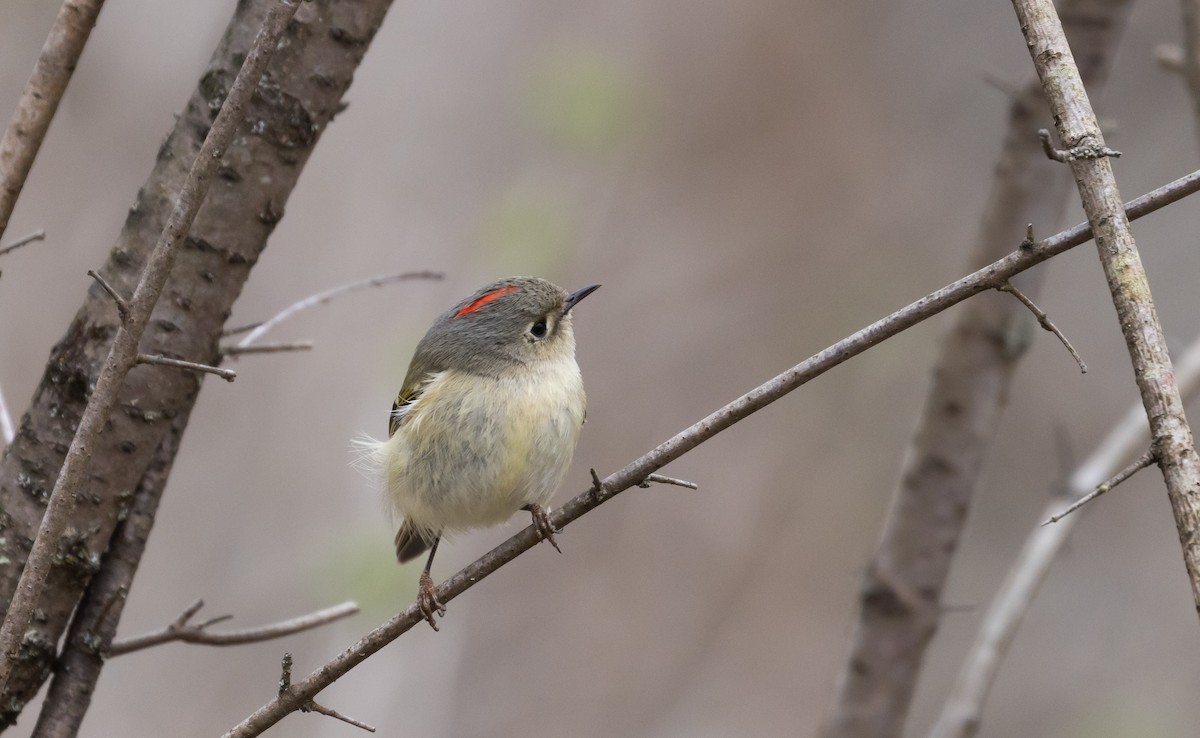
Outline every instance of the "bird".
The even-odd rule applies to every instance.
[[[586,415],[586,397],[574,350],[573,309],[601,285],[591,285],[570,293],[547,280],[535,277],[507,277],[483,286],[439,316],[417,346],[388,418],[388,440],[371,444],[370,452],[383,477],[386,500],[401,522],[394,540],[398,562],[406,563],[429,551],[419,582],[418,603],[424,619],[438,631],[436,616],[445,616],[445,606],[437,599],[430,571],[440,540],[447,535],[501,524],[520,510],[529,512],[538,535],[560,551],[549,515],[549,504],[568,470]]]

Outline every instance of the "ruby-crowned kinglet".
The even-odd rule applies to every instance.
[[[426,620],[437,630],[434,612],[444,615],[446,609],[435,597],[430,569],[442,535],[499,524],[521,509],[531,513],[538,533],[558,549],[546,509],[568,469],[585,416],[586,400],[576,354],[570,311],[599,284],[570,293],[541,278],[512,277],[486,285],[439,317],[419,343],[389,417],[389,438],[372,449],[383,474],[389,503],[402,520],[395,541],[398,560],[404,563],[431,549],[419,582],[419,603]]]

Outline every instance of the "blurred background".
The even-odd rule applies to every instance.
[[[381,433],[413,347],[437,314],[484,282],[508,274],[540,274],[569,288],[604,283],[576,316],[579,357],[590,396],[589,420],[559,502],[587,488],[589,466],[606,475],[760,382],[963,273],[1006,122],[1007,100],[984,76],[1021,83],[1032,69],[1008,3],[616,0],[610,3],[416,0],[395,4],[347,96],[349,107],[325,133],[230,323],[258,321],[306,295],[359,278],[413,269],[443,270],[447,279],[361,292],[282,325],[273,340],[314,339],[314,352],[241,359],[237,383],[206,382],[120,629],[124,637],[165,625],[198,596],[236,628],[272,622],[353,598],[364,607],[360,616],[287,640],[223,650],[176,644],[114,659],[104,671],[83,736],[213,736],[273,696],[285,649],[304,675],[413,600],[420,563],[397,567],[375,484],[351,468],[350,439]],[[563,556],[542,545],[452,603],[440,634],[419,626],[323,693],[320,701],[396,736],[695,736],[811,734],[828,710],[846,648],[861,574],[875,544],[946,315],[854,359],[669,465],[664,472],[698,482],[701,490],[633,489],[563,532]],[[1191,737],[1200,718],[1200,637],[1169,508],[1159,474],[1148,471],[1093,506],[1029,615],[984,715],[983,736]],[[0,285],[0,385],[18,416],[89,283],[84,271],[101,264],[176,112],[186,102],[235,3],[108,1],[21,199],[7,238],[45,227],[48,240],[5,257]],[[922,736],[936,716],[990,596],[1068,462],[1055,439],[1060,428],[1082,459],[1137,396],[1128,360],[1092,246],[1053,259],[1041,302],[1090,365],[1082,377],[1062,347],[1042,331],[1024,363],[981,484],[907,731]],[[1182,81],[1155,67],[1153,46],[1180,40],[1177,3],[1136,3],[1100,113],[1113,127],[1117,175],[1126,200],[1196,167],[1195,125]],[[1134,224],[1166,331],[1177,350],[1197,335],[1198,208],[1194,198]],[[0,109],[7,120],[59,5],[56,0],[7,0],[0,25]],[[434,576],[446,577],[527,523],[521,516],[507,527],[464,535],[441,549]],[[294,714],[269,734],[306,737],[359,735],[358,730],[321,716]],[[35,704],[12,735],[29,735]]]

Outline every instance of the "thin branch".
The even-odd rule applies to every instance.
[[[1040,586],[1082,516],[1075,515],[1054,525],[1033,528],[986,612],[937,722],[929,738],[968,738],[978,733],[984,705],[996,677]],[[1116,473],[1122,463],[1147,444],[1147,426],[1144,410],[1139,403],[1134,403],[1089,457],[1079,465],[1063,488],[1064,494],[1049,503],[1039,518],[1061,517],[1063,511]],[[1195,339],[1182,355],[1176,366],[1181,393],[1190,400],[1200,392],[1200,339]]]
[[[248,629],[218,633],[213,633],[206,630],[211,625],[230,619],[232,615],[225,615],[197,624],[190,624],[190,620],[204,604],[202,600],[197,600],[172,623],[159,630],[138,636],[113,642],[109,651],[110,656],[122,655],[150,647],[174,641],[211,646],[231,646],[270,640],[319,627],[358,613],[359,607],[351,601],[269,625]]]
[[[1167,489],[1195,605],[1200,608],[1200,491],[1200,457],[1196,452],[1164,336],[1138,250],[1123,208],[1109,158],[1077,159],[1069,162],[1085,212],[1095,234],[1097,252],[1104,270],[1151,430],[1151,448],[1155,451]],[[1085,146],[1105,150],[1103,136],[1079,74],[1052,0],[1012,0],[1019,24],[1048,100],[1060,140],[1077,149]]]
[[[221,337],[227,337],[244,333],[251,331],[262,325],[262,321],[258,321],[246,325],[229,328],[224,329],[221,333]]]
[[[249,333],[238,342],[237,347],[247,347],[276,325],[286,320],[298,312],[326,303],[342,295],[361,290],[414,279],[427,279],[440,280],[444,276],[440,273],[427,271],[418,271],[373,277],[320,292],[299,300],[265,321],[250,329]]]
[[[103,0],[66,0],[61,7],[7,128],[0,142],[0,238],[4,234],[17,200],[69,81],[103,4]]]
[[[54,556],[86,472],[93,445],[103,429],[125,378],[137,360],[138,343],[174,263],[176,254],[198,211],[221,158],[242,119],[242,113],[298,6],[298,0],[280,0],[271,8],[181,188],[175,206],[149,258],[131,300],[129,320],[119,327],[68,451],[0,631],[0,693],[7,685],[22,639],[43,590]]]
[[[154,355],[139,353],[135,359],[138,364],[158,365],[188,370],[196,372],[213,374],[232,383],[236,378],[236,371],[199,363],[166,357],[161,355]]]
[[[40,229],[7,245],[0,249],[0,257],[19,248],[34,242],[44,240],[46,234],[44,229]]]
[[[1152,451],[1146,451],[1128,466],[1116,474],[1112,478],[1097,486],[1095,490],[1081,498],[1059,513],[1051,516],[1040,525],[1045,526],[1058,522],[1084,505],[1126,481],[1139,471],[1155,463],[1156,457]]]
[[[129,318],[129,303],[122,295],[95,270],[88,270],[87,274],[95,280],[104,290],[114,302],[120,319],[123,324],[128,322]]]
[[[649,488],[652,483],[656,483],[687,488],[694,490],[698,490],[698,484],[694,482],[658,474],[649,474],[638,486],[642,488]]]
[[[1006,292],[1013,295],[1027,308],[1032,312],[1043,329],[1054,334],[1068,351],[1079,367],[1082,373],[1087,373],[1087,367],[1077,351],[1065,336],[1049,318],[1046,312],[1040,309],[1030,298],[1009,282],[1006,282],[997,288],[999,291]]]
[[[3,439],[4,445],[11,444],[15,436],[15,432],[10,413],[1,386],[0,389],[0,435]]]
[[[592,485],[550,515],[552,526],[560,530],[623,491],[636,486],[654,472],[724,430],[854,356],[973,295],[993,288],[1016,274],[1087,240],[1090,229],[1083,223],[1037,243],[1020,246],[1017,251],[901,309],[842,340],[725,405],[604,479],[592,472]],[[257,736],[379,650],[425,619],[416,602],[366,635],[355,644],[255,712],[225,734],[225,738],[249,738]],[[436,588],[436,599],[446,604],[537,544],[542,538],[531,525],[471,563]],[[1131,218],[1141,217],[1200,188],[1200,172],[1196,172],[1131,202],[1126,210]]]
[[[325,707],[308,698],[298,709],[302,712],[315,712],[344,722],[372,733],[376,732],[376,728],[364,722],[346,716],[330,708]],[[291,691],[292,654],[285,653],[282,660],[278,694],[282,696]]]
[[[221,348],[219,353],[229,357],[235,357],[240,355],[251,354],[284,352],[307,351],[312,349],[314,345],[312,341],[299,341],[299,342],[265,344],[246,346],[233,345]]]

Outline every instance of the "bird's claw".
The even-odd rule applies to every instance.
[[[423,572],[420,577],[419,582],[418,604],[424,618],[435,631],[440,631],[434,615],[444,616],[446,612],[445,606],[437,599],[432,578],[428,572]]]
[[[540,506],[535,504],[530,504],[524,508],[531,513],[533,525],[540,537],[548,542],[561,554],[561,549],[557,543],[555,536],[559,531],[552,525],[546,510]]]

